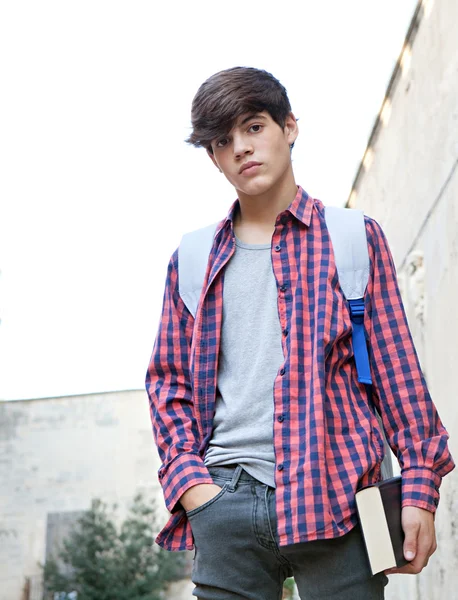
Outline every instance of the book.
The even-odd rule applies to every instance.
[[[398,476],[365,487],[358,491],[355,496],[359,520],[371,569],[373,575],[387,569],[404,566],[408,563],[403,554],[404,534],[401,523],[401,484],[402,478]]]

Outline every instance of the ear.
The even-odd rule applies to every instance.
[[[291,111],[287,117],[286,116],[284,130],[287,137],[288,144],[291,146],[296,141],[299,131],[297,121],[293,113]]]
[[[209,156],[213,163],[220,172],[222,172],[213,154],[208,150],[207,151],[207,155]]]

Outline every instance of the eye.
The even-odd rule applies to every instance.
[[[216,147],[221,148],[225,146],[228,142],[228,140],[227,138],[223,138],[219,140],[218,140],[215,145]]]
[[[254,133],[260,132],[262,128],[262,125],[258,124],[254,124],[250,126],[249,130],[253,132]]]

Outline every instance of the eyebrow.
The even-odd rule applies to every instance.
[[[249,121],[256,118],[257,119],[266,120],[266,118],[262,115],[258,113],[253,113],[249,115],[241,121],[240,125],[243,125]]]

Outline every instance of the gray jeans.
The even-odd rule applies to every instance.
[[[284,579],[294,576],[302,600],[379,600],[384,598],[384,588],[389,579],[383,574],[371,576],[359,526],[340,538],[314,541],[283,547],[277,546],[276,519],[274,498],[275,490],[253,478],[238,467],[211,467],[210,471],[215,483],[223,488],[218,495],[203,505],[187,513],[194,536],[196,550],[192,576],[195,587],[193,595],[203,600],[281,600]]]

